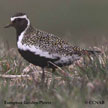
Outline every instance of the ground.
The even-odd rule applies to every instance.
[[[84,60],[82,60],[68,67],[60,68],[57,69],[56,72],[52,73],[50,69],[46,69],[45,73],[46,77],[45,82],[41,82],[41,75],[42,73],[40,68],[32,65],[27,62],[21,57],[16,48],[10,48],[6,47],[6,43],[1,43],[0,48],[0,107],[3,108],[107,108],[108,102],[108,50],[107,45],[102,45],[98,48],[102,50],[102,54],[94,57],[92,58],[84,57]]]

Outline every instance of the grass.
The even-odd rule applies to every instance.
[[[72,65],[68,67],[65,67],[61,69],[57,69],[55,73],[52,74],[50,69],[46,69],[46,78],[44,84],[42,83],[41,79],[41,75],[42,73],[40,68],[32,65],[28,63],[21,57],[17,51],[17,49],[7,48],[5,44],[1,42],[0,49],[0,101],[0,108],[107,108],[108,102],[108,52],[107,45],[101,46],[100,45],[101,50],[102,48],[103,54],[93,57],[93,60],[89,60],[86,56],[82,63],[81,61],[77,64]],[[29,75],[29,77],[12,78],[10,77],[2,77],[2,75]],[[84,103],[87,102],[92,102],[88,104]],[[103,101],[106,103],[102,104],[102,102]]]

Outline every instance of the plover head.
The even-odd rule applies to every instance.
[[[26,14],[24,13],[18,13],[16,14],[10,18],[11,22],[11,23],[5,26],[5,28],[13,27],[18,31],[23,32],[30,24],[30,22]]]

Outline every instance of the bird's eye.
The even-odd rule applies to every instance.
[[[14,23],[22,21],[20,20],[22,19],[18,18],[13,21]]]
[[[21,21],[21,18],[18,18],[14,20],[13,23],[16,23]]]
[[[17,21],[21,21],[21,19],[19,18],[16,19]]]

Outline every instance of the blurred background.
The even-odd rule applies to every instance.
[[[16,47],[16,36],[15,31],[13,28],[9,29],[5,29],[1,27],[3,26],[10,22],[10,17],[17,12],[26,12],[29,17],[32,23],[32,25],[40,29],[54,34],[59,36],[64,39],[70,41],[72,44],[77,45],[82,45],[82,47],[86,47],[91,46],[97,45],[96,46],[102,43],[102,41],[107,40],[108,34],[108,0],[0,0],[0,14],[1,12],[0,19],[0,40],[7,41],[8,41],[10,46],[12,47]]]

